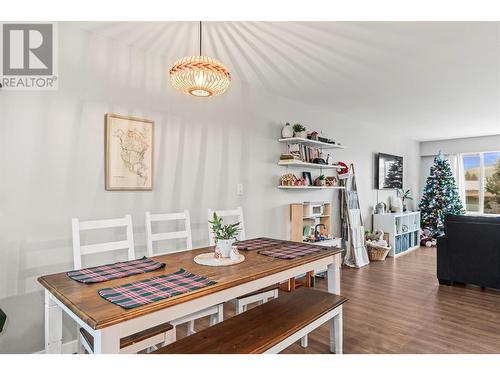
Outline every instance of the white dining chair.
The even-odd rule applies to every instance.
[[[126,215],[121,218],[100,220],[82,221],[76,218],[72,218],[73,256],[75,269],[82,269],[82,258],[86,255],[119,251],[120,250],[126,250],[128,260],[135,260],[135,254],[132,224],[132,219],[130,215]],[[175,330],[168,322],[134,334],[121,340],[120,353],[136,353],[146,349],[161,347],[175,341]],[[102,243],[97,243],[86,245],[82,245],[80,235],[82,231],[98,230],[105,229],[115,229],[118,228],[125,228],[126,232],[125,240]],[[78,331],[79,349],[79,353],[82,353],[84,347],[88,353],[93,353],[93,339],[91,335],[81,327]]]
[[[278,285],[274,285],[245,295],[232,300],[235,305],[236,314],[239,314],[247,310],[249,304],[257,302],[259,305],[264,303],[271,299],[278,297]],[[237,238],[240,242],[241,241],[246,239],[243,211],[241,207],[236,207],[238,208],[227,210],[220,210],[208,209],[208,220],[212,222],[214,211],[217,216],[223,219],[230,219],[230,221],[226,221],[226,224],[239,222],[239,230]],[[215,236],[210,223],[208,223],[209,239],[210,246],[215,246]]]
[[[148,256],[162,255],[192,250],[192,239],[190,217],[188,209],[182,212],[174,213],[152,214],[148,212],[145,213],[147,244],[147,252]],[[175,327],[180,324],[184,323],[188,323],[187,335],[195,334],[195,329],[194,324],[196,319],[210,316],[210,325],[217,324],[223,320],[223,304],[219,304],[202,310],[170,322]],[[155,252],[154,246],[156,242],[165,240],[185,240],[185,246],[180,250],[174,249],[165,251]],[[180,222],[184,221],[184,229],[170,232],[159,232],[153,233],[153,223],[164,222]]]

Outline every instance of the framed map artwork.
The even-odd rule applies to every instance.
[[[151,120],[113,114],[106,114],[105,135],[105,178],[106,190],[153,190],[153,175],[154,167],[153,163],[154,155],[154,121]]]

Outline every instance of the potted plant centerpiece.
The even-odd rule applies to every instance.
[[[221,255],[226,258],[230,257],[231,248],[236,239],[237,235],[240,230],[239,226],[240,222],[235,223],[233,224],[223,225],[223,219],[217,216],[218,215],[214,212],[212,221],[208,222],[212,225],[212,230],[216,244],[216,248],[220,251]]]
[[[293,125],[294,137],[303,138],[307,138],[307,129],[301,124],[298,123]]]
[[[414,199],[411,196],[411,194],[410,189],[406,190],[406,191],[403,189],[398,189],[398,194],[402,201],[403,208],[403,212],[407,211],[407,202],[405,201],[412,200]]]

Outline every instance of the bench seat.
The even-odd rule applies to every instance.
[[[167,323],[162,324],[142,331],[120,339],[120,351],[123,353],[133,353],[134,351],[131,347],[138,343],[145,340],[151,339],[157,336],[170,334],[171,338],[171,342],[175,340],[175,333],[174,328],[171,324]],[[80,332],[86,344],[86,349],[90,349],[93,354],[94,348],[94,339],[91,334],[84,329],[80,327]]]
[[[302,288],[294,292],[284,295],[270,301],[178,341],[152,352],[152,354],[238,354],[277,353],[327,321],[331,321],[331,349],[341,353],[342,327],[342,304],[348,300],[341,296],[309,288]]]

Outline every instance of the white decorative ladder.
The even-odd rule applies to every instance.
[[[354,165],[350,163],[349,172],[345,177],[339,175],[341,184],[344,188],[342,191],[341,217],[343,230],[348,237],[347,249],[344,262],[347,266],[359,268],[369,264],[369,260],[365,243],[364,227],[360,207],[356,183]]]

